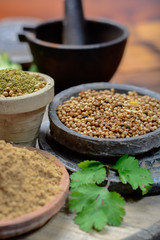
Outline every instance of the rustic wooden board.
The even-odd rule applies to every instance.
[[[74,214],[67,211],[67,208],[64,208],[55,216],[42,228],[36,231],[15,239],[18,240],[85,240],[83,239],[92,240],[122,240],[144,240],[159,239],[160,235],[160,216],[159,212],[160,200],[160,196],[159,195],[153,196],[144,197],[140,199],[126,199],[126,205],[125,209],[126,211],[126,215],[123,222],[120,227],[106,226],[102,231],[98,232],[91,230],[88,234],[79,229],[78,225],[74,224]]]
[[[160,92],[160,71],[158,70],[154,70],[156,71],[143,71],[130,73],[118,72],[116,74],[112,79],[111,82],[116,83],[122,83],[129,84],[133,85],[147,88],[151,90],[153,90],[157,92]]]
[[[154,21],[152,22],[143,22],[139,24],[132,25],[128,25],[129,30],[130,34],[128,42],[128,47],[126,47],[126,51],[124,55],[124,57],[119,70],[126,73],[131,72],[147,71],[159,69],[160,65],[160,40],[159,42],[160,36],[160,31],[157,30],[160,29],[160,21]]]
[[[125,83],[147,88],[155,91],[160,93],[160,40],[159,42],[160,36],[160,21],[156,21],[148,22],[146,21],[139,24],[129,26],[130,35],[126,49],[125,53],[120,66],[118,70],[110,82],[117,83]]]

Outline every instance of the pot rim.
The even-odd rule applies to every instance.
[[[52,101],[54,94],[54,79],[49,76],[45,74],[32,72],[28,72],[28,73],[33,74],[38,74],[44,78],[44,79],[47,83],[45,87],[33,93],[27,94],[20,96],[4,98],[0,97],[0,114],[14,114],[27,112],[36,110],[46,106],[50,102]]]
[[[129,31],[127,27],[124,25],[116,21],[109,19],[104,18],[100,18],[96,19],[97,18],[92,19],[88,18],[86,19],[84,19],[88,22],[92,22],[106,24],[111,25],[118,28],[123,32],[122,36],[120,36],[113,40],[105,42],[91,44],[79,45],[71,45],[63,44],[59,43],[49,42],[36,38],[36,31],[38,27],[51,23],[62,22],[62,19],[61,19],[46,21],[38,25],[34,28],[30,30],[26,28],[27,29],[23,31],[23,33],[27,40],[34,43],[38,45],[41,45],[45,47],[60,49],[75,50],[82,50],[97,49],[107,47],[118,44],[121,42],[126,41],[129,35]]]

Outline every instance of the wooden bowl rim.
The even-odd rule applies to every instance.
[[[122,34],[121,36],[115,37],[115,39],[98,43],[89,44],[79,45],[72,45],[57,43],[52,42],[48,42],[44,40],[37,38],[36,34],[38,29],[42,26],[44,27],[48,25],[58,23],[62,23],[63,21],[62,19],[52,20],[41,22],[41,23],[37,25],[37,27],[30,29],[25,29],[22,34],[23,34],[28,42],[31,42],[39,46],[43,47],[47,47],[55,49],[58,49],[62,51],[68,50],[77,51],[82,50],[80,51],[95,50],[103,48],[110,47],[114,45],[116,45],[124,41],[126,41],[129,35],[129,31],[127,26],[120,23],[120,22],[113,20],[105,18],[98,18],[96,19],[88,18],[84,20],[88,23],[89,23],[108,25],[114,28],[121,30]]]

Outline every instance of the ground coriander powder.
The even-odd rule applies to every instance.
[[[47,158],[45,157],[35,151],[31,151],[25,148],[16,147],[0,139],[0,220],[12,219],[12,218],[20,216],[33,211],[44,206],[48,202],[54,198],[54,195],[61,191],[60,183],[62,175],[61,169],[54,163],[55,157]]]
[[[37,91],[45,87],[46,85],[46,81],[37,73],[32,73],[25,71],[17,69],[3,69],[1,70],[0,71],[0,97],[14,97],[21,96],[24,94],[29,94]]]

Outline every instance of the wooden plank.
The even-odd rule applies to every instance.
[[[111,82],[116,83],[130,84],[133,85],[150,89],[151,90],[158,92],[160,92],[160,70],[157,70],[153,71],[146,71],[132,72],[126,73],[118,71],[113,77],[111,80]]]
[[[131,26],[128,26],[130,32],[130,36],[126,48],[122,62],[120,66],[120,72],[128,72],[147,71],[160,70],[160,40],[159,42],[160,36],[160,31],[157,30],[160,29],[160,21],[154,21],[152,22],[145,22]]]
[[[125,200],[127,201],[125,209],[126,211],[126,215],[123,222],[120,227],[115,227],[106,225],[106,226],[102,231],[98,232],[91,230],[88,234],[79,229],[78,225],[74,224],[74,213],[68,213],[66,208],[64,208],[55,216],[43,227],[33,233],[16,238],[18,240],[54,240],[84,240],[82,239],[91,240],[115,240],[126,239],[130,240],[135,239],[145,239],[143,240],[151,239],[155,236],[160,237],[160,216],[159,212],[160,200],[160,196],[147,196],[137,200],[132,198]]]
[[[160,92],[160,40],[159,42],[160,36],[160,31],[157,30],[160,29],[160,21],[155,21],[151,22],[145,22],[131,26],[129,26],[130,33],[130,37],[126,49],[126,51],[123,58],[119,68],[116,73],[111,80],[111,82],[118,83],[132,84],[137,86],[144,87],[157,92]]]

